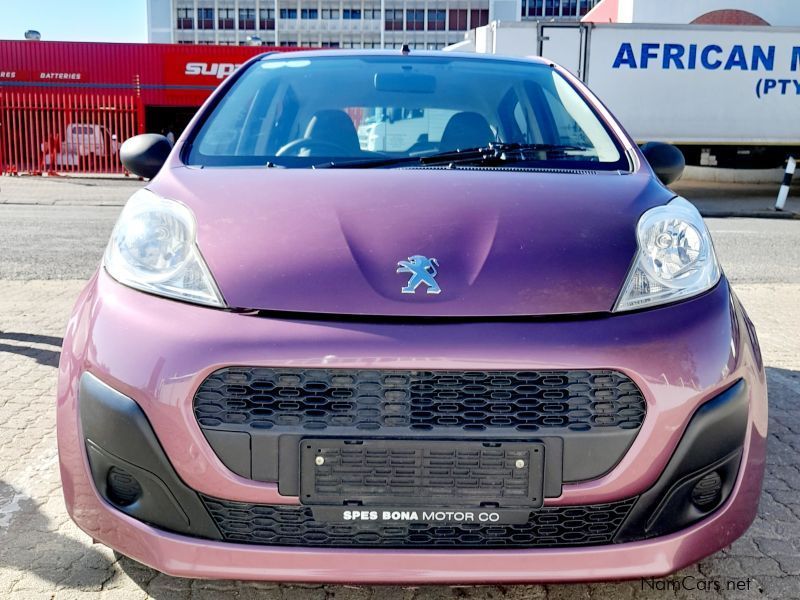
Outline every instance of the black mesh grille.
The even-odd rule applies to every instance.
[[[386,428],[403,428],[420,431],[444,428],[472,431],[506,428],[527,432],[557,429],[586,431],[597,428],[636,429],[641,425],[645,414],[645,400],[636,385],[625,375],[612,371],[427,371],[259,368],[253,367],[233,367],[216,371],[203,382],[194,398],[194,412],[201,427],[209,429],[294,429],[323,430],[340,427],[374,430]]]
[[[562,507],[544,507],[531,512],[528,523],[515,525],[442,524],[357,522],[359,523],[327,523],[315,521],[310,507],[295,505],[254,505],[201,496],[226,541],[253,544],[307,547],[342,547],[433,548],[437,547],[490,548],[560,547],[609,544],[635,502],[635,498],[606,504]]]

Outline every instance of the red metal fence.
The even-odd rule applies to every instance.
[[[73,173],[124,173],[119,158],[119,146],[127,139],[137,134],[137,117],[142,109],[140,99],[135,96],[0,92],[0,173],[10,174]]]

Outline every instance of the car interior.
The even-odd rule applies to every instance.
[[[516,77],[503,73],[470,74],[480,61],[463,60],[405,65],[395,60],[375,65],[355,58],[300,60],[301,66],[294,66],[292,60],[267,61],[250,69],[223,98],[192,143],[192,154],[206,164],[256,164],[274,161],[287,166],[309,166],[322,160],[425,156],[487,146],[491,142],[571,146],[571,150],[561,158],[609,162],[618,161],[622,155],[609,132],[576,91],[561,77],[543,65],[513,66]]]

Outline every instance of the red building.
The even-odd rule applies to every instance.
[[[86,43],[28,41],[0,41],[0,172],[82,171],[101,172],[122,172],[117,155],[119,144],[130,136],[147,131],[179,133],[200,105],[223,79],[240,64],[256,54],[280,49],[264,47],[236,46]]]

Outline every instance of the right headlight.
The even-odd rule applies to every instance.
[[[721,274],[710,236],[701,216],[695,207],[684,198],[677,198],[666,205],[653,208],[642,215],[637,227],[638,253],[613,311],[619,312],[668,303],[694,296],[711,288],[719,281]]]
[[[193,214],[183,204],[157,196],[145,188],[136,192],[127,203],[116,224],[104,256],[104,265],[107,272],[120,283],[144,291],[189,302],[217,307],[225,307],[224,301],[196,243],[196,226]]]

